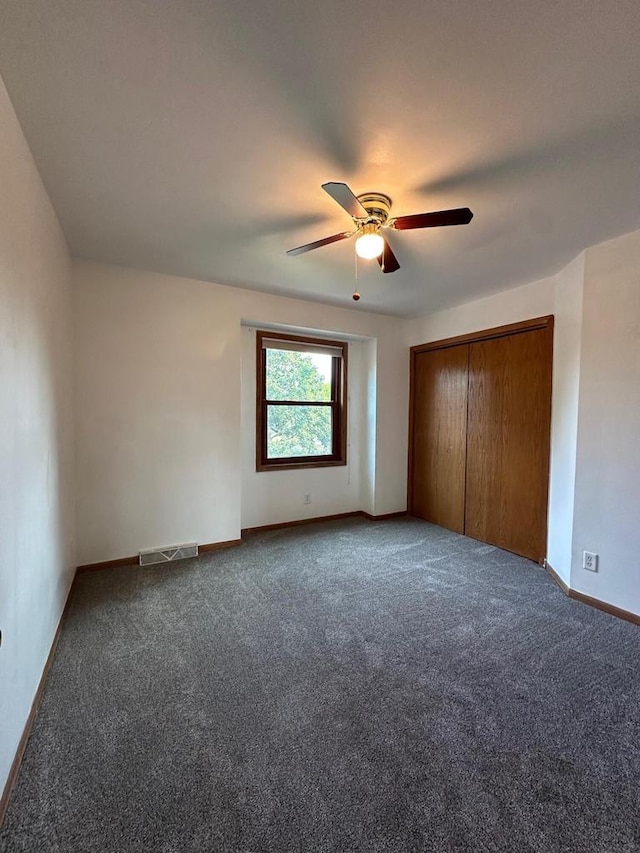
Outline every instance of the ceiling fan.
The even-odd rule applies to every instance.
[[[461,208],[396,217],[390,217],[392,201],[387,195],[376,192],[369,192],[356,196],[346,184],[341,182],[328,182],[321,186],[352,218],[355,229],[339,233],[289,250],[288,255],[298,255],[320,247],[358,235],[355,246],[358,256],[367,259],[377,258],[383,273],[396,272],[401,267],[383,234],[383,229],[389,228],[401,230],[468,224],[474,216],[469,208]]]

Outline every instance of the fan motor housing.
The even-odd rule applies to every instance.
[[[376,192],[369,192],[361,194],[357,197],[360,202],[369,215],[368,222],[374,222],[379,226],[386,224],[390,214],[392,201],[387,195]]]

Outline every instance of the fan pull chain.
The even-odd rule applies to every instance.
[[[360,298],[360,294],[358,290],[358,256],[357,252],[354,252],[355,264],[355,278],[356,284],[354,292],[352,296],[352,299],[357,302]]]

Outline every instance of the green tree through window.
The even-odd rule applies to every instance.
[[[269,458],[280,458],[304,456],[329,455],[332,451],[332,432],[331,409],[326,407],[277,405],[268,407],[267,424],[267,454]],[[317,356],[316,361],[308,354],[300,352],[268,349],[266,378],[267,400],[327,402],[331,401],[331,383],[324,375],[330,376],[331,366],[331,356]],[[318,360],[324,369],[324,374],[319,370]]]

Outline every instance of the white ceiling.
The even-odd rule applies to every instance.
[[[640,3],[636,0],[458,0],[342,0],[0,0],[0,70],[74,255],[222,283],[347,304],[354,285],[353,240],[328,246],[299,257],[287,257],[284,250],[349,228],[351,220],[319,187],[324,181],[346,181],[356,193],[376,189],[392,196],[396,215],[469,205],[476,215],[470,226],[391,233],[390,240],[403,269],[383,277],[375,261],[360,264],[361,308],[409,316],[455,304],[553,273],[587,246],[640,227]]]

